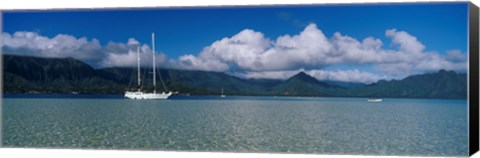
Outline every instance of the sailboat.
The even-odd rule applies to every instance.
[[[220,97],[222,97],[222,98],[227,96],[224,94],[223,87],[221,93]]]
[[[139,47],[137,47],[137,69],[138,73],[137,78],[138,90],[136,91],[126,91],[124,97],[130,99],[167,99],[174,93],[170,92],[166,93],[167,92],[157,93],[156,90],[156,75],[155,56],[155,36],[153,32],[152,35],[152,45],[153,65],[153,84],[154,88],[153,93],[143,92],[141,91],[140,66],[140,60]]]

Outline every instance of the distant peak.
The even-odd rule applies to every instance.
[[[307,76],[311,77],[311,76],[302,71],[300,72],[293,76],[293,77],[298,76]]]
[[[438,73],[455,73],[455,71],[442,69],[437,72]]]
[[[302,71],[298,73],[290,78],[290,79],[299,78],[297,79],[307,80],[314,81],[318,81],[318,80]]]

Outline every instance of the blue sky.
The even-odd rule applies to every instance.
[[[205,56],[220,55],[215,58],[229,66],[222,69],[215,68],[210,69],[204,64],[200,70],[220,71],[247,78],[281,78],[283,70],[283,77],[299,71],[320,70],[325,73],[313,72],[308,73],[320,79],[335,79],[317,75],[333,75],[326,70],[337,72],[352,70],[357,70],[366,75],[376,75],[373,80],[381,78],[394,78],[403,77],[411,74],[434,71],[430,69],[415,69],[397,74],[384,73],[391,70],[379,70],[383,63],[371,60],[351,63],[346,60],[316,64],[294,61],[292,65],[275,67],[261,64],[268,68],[262,69],[243,66],[239,61],[217,54],[220,52],[205,52],[204,47],[212,47],[215,42],[227,38],[232,40],[234,36],[247,29],[260,33],[273,44],[266,47],[264,53],[269,49],[277,49],[281,44],[276,42],[278,38],[285,35],[294,36],[299,34],[312,24],[330,40],[337,31],[343,36],[350,37],[360,42],[369,36],[381,41],[381,52],[396,51],[402,51],[399,43],[392,42],[396,34],[399,40],[406,39],[401,36],[403,32],[413,37],[425,47],[420,51],[426,54],[434,52],[447,61],[447,53],[456,51],[448,56],[465,56],[467,48],[467,3],[463,2],[450,3],[381,4],[353,5],[276,6],[250,7],[196,8],[153,8],[112,10],[42,11],[4,12],[3,33],[10,35],[13,42],[15,32],[34,33],[51,41],[60,34],[71,36],[77,40],[85,36],[87,42],[96,43],[92,41],[97,38],[100,49],[81,49],[86,50],[104,51],[110,41],[120,44],[125,43],[131,38],[142,44],[150,45],[151,31],[156,33],[156,50],[163,53],[163,65],[177,65],[178,68],[193,69],[195,61],[203,61],[208,59],[199,54],[211,54]],[[96,60],[78,57],[93,65],[101,60]],[[193,56],[189,62],[182,62],[182,57],[188,55]],[[386,30],[395,29],[395,35],[386,36]],[[461,71],[458,65],[444,68]],[[48,54],[47,50],[37,50],[41,54]],[[62,51],[72,47],[62,47]],[[428,56],[429,60],[438,57]],[[245,32],[245,36],[254,35]],[[424,65],[431,60],[417,65]],[[96,56],[101,58],[109,55]],[[223,48],[228,46],[218,46]]]

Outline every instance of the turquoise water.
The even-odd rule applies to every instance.
[[[385,99],[380,103],[368,103],[365,98],[294,98],[272,97],[229,97],[222,99],[211,97],[185,97],[169,100],[132,100],[109,98],[3,98],[2,128],[3,146],[13,147],[61,148],[128,149],[182,151],[204,151],[294,153],[339,154],[384,155],[424,155],[447,156],[464,156],[468,155],[467,110],[467,102],[463,100],[395,99]]]

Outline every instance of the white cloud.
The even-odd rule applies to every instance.
[[[458,70],[463,71],[461,70],[466,70],[467,67],[466,56],[461,54],[456,53],[456,51],[448,51],[446,55],[446,57],[441,55],[437,53],[431,53],[422,61],[417,64],[414,69],[420,70],[431,71],[436,71],[440,69],[453,70]]]
[[[263,34],[249,29],[245,29],[236,35],[230,38],[224,38],[218,41],[215,41],[212,45],[205,47],[201,53],[197,56],[192,55],[190,54],[181,56],[178,61],[175,65],[178,67],[188,69],[208,70],[215,71],[226,71],[229,67],[227,63],[232,64],[242,69],[251,70],[257,69],[262,66],[260,62],[260,57],[266,50],[266,49],[271,47],[270,41],[265,38]]]
[[[399,45],[401,51],[405,52],[406,53],[412,53],[410,54],[417,53],[423,53],[425,47],[422,43],[417,40],[417,38],[411,35],[404,31],[398,31],[395,29],[389,29],[391,30],[387,30],[385,34],[386,34],[387,37],[391,38],[393,43]]]
[[[138,46],[132,45],[126,45],[122,43],[116,43],[110,42],[106,47],[104,51],[106,55],[104,59],[98,63],[100,67],[132,67],[137,65],[137,46],[140,47],[139,51],[140,61],[141,66],[151,66],[153,62],[153,58],[151,50],[147,45]],[[164,53],[156,53],[155,57],[156,59],[156,65],[160,66],[166,62],[167,58]]]
[[[258,32],[248,29],[246,29],[235,35],[229,38],[224,38],[218,41],[215,41],[212,45],[205,47],[203,51],[197,56],[191,55],[185,55],[179,58],[178,66],[183,68],[194,69],[198,68],[205,69],[205,65],[219,66],[222,62],[230,68],[234,67],[242,70],[255,71],[293,70],[304,67],[314,67],[324,65],[322,52],[329,52],[331,48],[330,44],[324,34],[316,28],[316,25],[312,24],[305,28],[301,34],[293,36],[285,35],[280,37],[274,42],[269,39],[264,37],[263,33]],[[216,67],[211,67],[211,71],[225,71],[225,68],[219,69]],[[216,64],[206,64],[213,61]],[[192,62],[182,63],[185,61],[194,61]]]
[[[170,67],[175,68],[191,70],[215,71],[220,72],[227,71],[229,66],[225,63],[218,60],[212,60],[212,61],[201,59],[203,58],[198,58],[193,55],[184,55],[180,57],[179,58],[179,62],[172,60],[170,66]]]
[[[373,66],[376,71],[386,74],[390,77],[401,78],[419,71],[436,71],[440,69],[455,70],[466,70],[466,57],[459,51],[450,51],[443,55],[435,52],[425,51],[426,46],[421,43],[416,37],[404,31],[399,31],[395,29],[390,29],[385,31],[385,36],[392,40],[392,47],[389,49],[384,49],[382,40],[372,37],[368,37],[360,41],[356,39],[338,32],[334,33],[333,37],[327,38],[320,29],[314,24],[309,24],[303,31],[296,35],[284,35],[272,40],[264,37],[263,33],[254,31],[250,29],[246,29],[231,37],[227,37],[215,42],[208,46],[197,56],[191,54],[183,56],[176,60],[171,60],[172,65],[185,69],[193,69],[226,72],[242,77],[250,77],[257,78],[261,76],[265,78],[283,78],[290,75],[292,71],[297,71],[302,69],[315,70],[320,70],[325,67],[344,64]],[[365,78],[356,78],[364,82],[369,82],[377,77],[372,74],[362,73],[353,70],[349,72]],[[337,70],[336,73],[330,72],[328,74],[344,75]],[[323,76],[334,76],[323,73]]]
[[[368,72],[363,72],[356,69],[352,69],[354,70],[335,70],[331,71],[327,70],[315,70],[307,71],[307,75],[308,74],[320,80],[327,80],[336,81],[351,82],[372,83],[377,81],[381,79],[385,79],[388,77],[383,76],[379,76],[379,75]]]
[[[102,47],[97,39],[88,40],[86,37],[77,38],[70,35],[60,34],[51,38],[44,36],[34,32],[28,32],[20,31],[12,34],[2,33],[2,38],[4,53],[29,56],[63,58],[70,57],[87,62],[96,67],[116,67],[114,66],[128,67],[135,66],[137,57],[136,48],[141,47],[141,53],[142,65],[151,65],[152,61],[151,49],[146,45],[141,45],[138,41],[133,38],[128,39],[127,43],[108,42],[108,44]],[[156,63],[160,65],[166,62],[166,55],[162,53],[156,53]]]
[[[132,46],[136,46],[141,44],[137,41],[137,40],[133,38],[129,38],[127,44],[127,45]]]
[[[37,33],[33,32],[16,32],[12,35],[6,33],[2,33],[2,37],[3,45],[16,54],[33,56],[50,57],[73,57],[80,60],[87,61],[95,61],[101,58],[103,54],[101,52],[101,47],[97,39],[88,40],[84,37],[78,39],[70,35],[60,34],[52,38],[42,36]]]
[[[446,56],[446,60],[453,62],[466,62],[467,58],[468,57],[459,50],[448,50]]]
[[[390,62],[388,61],[384,61],[384,57],[389,54],[386,52],[382,51],[381,47],[383,43],[378,39],[371,37],[366,38],[361,42],[351,37],[343,35],[337,32],[333,36],[330,41],[335,48],[330,52],[326,58],[334,62],[329,62],[329,64],[340,64],[344,63],[363,64],[368,64],[382,62]]]

